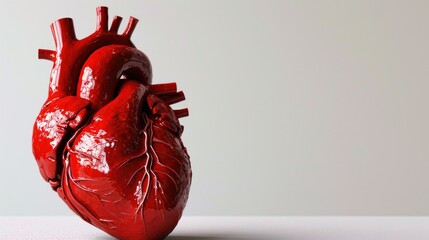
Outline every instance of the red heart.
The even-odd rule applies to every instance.
[[[183,131],[178,119],[187,115],[187,109],[172,110],[170,104],[184,100],[183,92],[177,92],[175,83],[152,85],[151,80],[151,68],[149,60],[143,53],[136,49],[129,39],[138,20],[131,18],[123,35],[117,34],[120,18],[116,16],[109,31],[107,24],[107,7],[98,7],[97,12],[98,20],[96,32],[79,41],[75,38],[72,20],[67,18],[56,21],[51,26],[57,47],[57,51],[39,50],[39,58],[52,60],[54,64],[51,74],[49,96],[36,120],[33,131],[33,152],[43,177],[75,213],[91,224],[120,239],[158,239],[166,237],[174,228],[180,219],[188,197],[192,173],[188,154],[180,138]]]

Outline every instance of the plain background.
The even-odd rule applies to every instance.
[[[150,57],[154,70],[154,82],[177,82],[179,88],[186,93],[187,101],[177,107],[189,107],[191,116],[181,121],[185,126],[183,140],[190,153],[194,175],[185,215],[429,215],[429,114],[428,109],[429,91],[429,1],[330,1],[205,0],[159,1],[21,1],[3,1],[0,10],[0,68],[1,78],[0,157],[0,215],[66,215],[72,213],[40,176],[31,151],[31,135],[33,122],[47,94],[51,62],[37,60],[37,48],[53,49],[54,45],[49,26],[55,19],[72,16],[78,38],[85,37],[95,30],[95,8],[99,5],[109,6],[110,16],[121,15],[125,21],[131,15],[141,19],[132,39],[137,47]]]

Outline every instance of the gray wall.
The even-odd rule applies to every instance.
[[[232,0],[140,1],[113,1],[101,1],[110,7],[110,15],[135,16],[141,20],[133,36],[134,43],[150,57],[154,68],[154,82],[176,82],[187,95],[187,101],[179,106],[188,106],[192,114],[181,122],[185,125],[184,141],[190,153],[194,172],[192,189],[186,212],[190,215],[429,215],[429,116],[428,112],[429,88],[429,1],[244,1]],[[41,178],[31,152],[31,131],[33,122],[46,96],[51,62],[37,60],[37,48],[54,48],[49,26],[52,21],[65,16],[74,17],[77,37],[84,37],[95,29],[95,8],[100,1],[20,1],[2,3],[0,10],[0,61],[1,85],[0,184],[1,194],[0,215],[62,215],[71,213]]]

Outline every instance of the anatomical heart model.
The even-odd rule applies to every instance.
[[[151,64],[146,55],[135,47],[130,38],[138,20],[131,17],[125,30],[121,35],[117,33],[121,21],[121,17],[114,17],[109,28],[107,7],[98,7],[96,29],[94,33],[80,40],[76,39],[72,18],[59,19],[50,25],[57,50],[39,50],[39,58],[53,61],[53,65],[50,77],[48,97],[35,121],[32,142],[33,152],[42,176],[52,187],[69,207],[84,220],[119,239],[163,239],[174,229],[180,218],[187,201],[191,182],[191,168],[188,154],[180,138],[183,131],[178,119],[188,115],[187,109],[173,110],[170,105],[184,100],[184,93],[176,90],[176,83],[152,84]]]

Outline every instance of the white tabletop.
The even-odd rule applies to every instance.
[[[171,240],[242,240],[273,239],[296,240],[425,240],[429,239],[429,217],[188,217],[184,216],[174,231],[167,239]],[[0,240],[38,240],[42,239],[74,240],[80,239],[91,240],[115,240],[111,237],[81,220],[77,217],[0,217]]]

